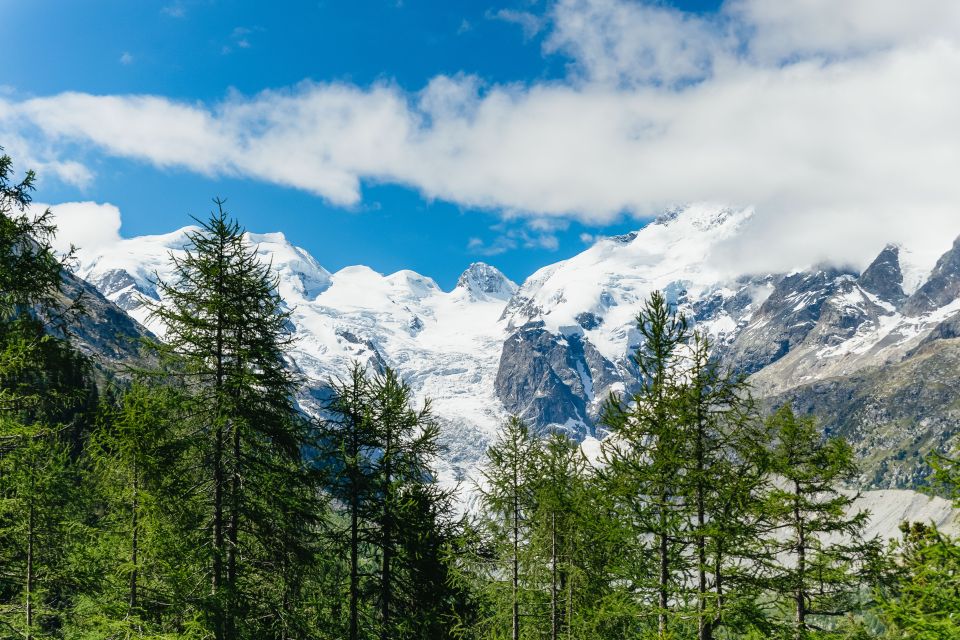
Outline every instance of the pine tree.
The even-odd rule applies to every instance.
[[[164,302],[153,307],[152,316],[165,327],[164,344],[157,345],[186,384],[208,473],[209,525],[210,624],[216,639],[286,635],[285,620],[293,619],[285,570],[273,553],[280,547],[295,555],[310,554],[312,520],[319,517],[319,506],[313,502],[316,494],[310,491],[289,493],[275,490],[296,487],[313,476],[303,463],[301,450],[311,442],[305,422],[299,417],[293,396],[298,384],[284,353],[291,343],[288,314],[276,292],[277,282],[268,265],[260,262],[254,247],[250,247],[239,224],[229,218],[218,199],[216,212],[193,233],[182,257],[173,257],[174,281],[157,283]],[[291,538],[291,529],[302,533]]]
[[[350,640],[359,640],[364,625],[362,601],[364,591],[362,563],[372,541],[371,515],[373,511],[375,484],[374,457],[378,440],[373,426],[372,387],[363,366],[355,362],[346,381],[334,380],[331,384],[331,395],[325,406],[328,417],[322,428],[320,438],[327,475],[326,486],[335,503],[346,511],[346,537],[340,527],[332,527],[331,534],[335,541],[345,540],[349,556],[346,637]]]
[[[688,443],[684,425],[683,349],[691,336],[683,314],[674,313],[661,292],[654,292],[636,319],[643,341],[633,358],[640,374],[639,389],[627,401],[613,394],[606,404],[600,421],[611,431],[603,443],[600,475],[615,500],[619,520],[635,532],[634,547],[625,551],[626,578],[645,609],[652,609],[656,615],[656,634],[662,638],[679,631],[672,626],[680,623],[679,609],[685,607],[686,577],[689,567],[687,532],[689,521],[685,502],[683,472],[687,463]],[[653,566],[649,566],[647,540],[652,541]]]
[[[401,531],[404,526],[424,524],[415,520],[407,523],[403,521],[405,497],[420,499],[427,497],[422,491],[431,481],[432,470],[430,465],[440,451],[437,441],[439,428],[431,413],[429,400],[419,409],[412,408],[413,392],[394,370],[388,367],[371,382],[371,416],[379,454],[374,463],[373,474],[375,479],[376,505],[375,523],[377,530],[376,544],[379,552],[380,577],[378,587],[380,638],[384,640],[399,638],[404,607],[401,580],[411,576],[404,576],[405,564],[409,559],[400,555]],[[433,492],[432,497],[439,501],[442,494]]]
[[[960,637],[960,618],[956,615],[960,594],[960,541],[941,532],[935,526],[918,523],[902,523],[901,527],[902,539],[892,546],[891,552],[894,562],[894,584],[880,594],[878,606],[881,618],[887,626],[887,637],[909,640],[945,640]]]
[[[760,420],[744,377],[724,369],[712,355],[710,341],[696,330],[689,343],[689,353],[684,362],[682,436],[686,440],[687,462],[675,481],[687,495],[685,500],[690,520],[689,538],[695,575],[697,634],[699,640],[710,640],[722,627],[738,633],[763,622],[759,603],[761,586],[757,569],[766,551],[758,542],[763,531],[761,505],[766,485],[768,431]]]
[[[485,523],[492,537],[495,551],[492,565],[486,575],[491,598],[494,603],[494,619],[484,622],[495,629],[501,628],[499,609],[505,602],[510,611],[508,627],[512,640],[518,640],[521,635],[521,602],[524,597],[521,568],[529,546],[530,520],[534,510],[535,483],[532,466],[537,459],[540,442],[531,436],[527,427],[519,417],[512,416],[499,431],[496,442],[488,449],[485,462],[480,472],[481,480],[477,487],[481,506],[485,515]],[[501,575],[509,575],[509,591],[504,598],[500,587]]]
[[[550,434],[536,451],[536,458],[533,463],[534,501],[535,510],[531,515],[531,550],[535,558],[535,571],[539,574],[537,582],[547,584],[547,616],[537,616],[537,627],[548,630],[544,634],[555,640],[572,632],[574,624],[575,599],[580,599],[578,579],[580,545],[583,541],[584,527],[582,519],[586,500],[587,463],[578,445],[565,434],[556,432]]]
[[[202,505],[191,492],[196,478],[192,444],[181,426],[180,393],[169,386],[134,379],[128,387],[114,387],[102,403],[97,428],[86,446],[85,479],[92,511],[97,514],[93,530],[82,551],[82,562],[93,576],[84,592],[80,594],[73,610],[71,627],[75,632],[96,635],[148,635],[184,632],[201,613],[192,590],[197,586],[192,573],[202,566],[202,557],[191,534],[203,517]]]
[[[812,419],[797,417],[789,405],[784,405],[771,416],[770,423],[776,437],[771,467],[778,479],[769,496],[766,509],[776,535],[769,543],[780,560],[771,583],[775,592],[789,599],[793,613],[789,635],[798,640],[813,637],[827,628],[830,620],[845,617],[859,606],[858,597],[864,585],[862,567],[877,543],[863,540],[863,532],[869,513],[854,510],[856,496],[843,492],[840,485],[856,479],[857,471],[851,446],[840,438],[823,439]]]

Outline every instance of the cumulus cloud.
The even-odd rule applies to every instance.
[[[61,252],[68,251],[71,245],[83,250],[93,250],[113,244],[120,240],[121,214],[117,207],[109,203],[100,203],[88,201],[68,202],[52,205],[44,203],[32,203],[31,212],[38,213],[48,208],[52,211],[57,230],[54,247]]]
[[[386,81],[365,87],[341,83],[308,83],[249,96],[232,94],[216,104],[188,103],[155,96],[97,96],[75,93],[0,103],[0,125],[14,122],[39,132],[39,144],[66,149],[78,142],[110,154],[211,175],[244,176],[309,191],[342,206],[358,204],[363,182],[395,183],[417,189],[426,197],[541,219],[576,217],[588,223],[606,223],[625,214],[642,218],[683,202],[708,201],[755,207],[757,213],[740,243],[727,249],[724,259],[750,269],[789,268],[820,260],[848,260],[862,267],[887,241],[897,240],[936,252],[960,231],[960,122],[955,113],[960,97],[960,5],[952,0],[864,0],[728,1],[718,14],[704,18],[652,3],[625,0],[558,0],[548,12],[544,53],[568,57],[571,75],[564,81],[498,85],[470,75],[439,76],[414,93]],[[479,252],[524,245],[528,239],[508,236],[497,245],[473,244]]]

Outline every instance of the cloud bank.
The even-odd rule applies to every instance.
[[[641,217],[684,202],[707,201],[755,207],[758,213],[740,240],[721,256],[744,270],[787,269],[819,260],[847,260],[861,267],[889,240],[899,241],[934,256],[960,231],[960,42],[960,4],[952,0],[799,0],[773,3],[763,0],[729,0],[718,14],[705,17],[632,0],[558,0],[545,17],[544,55],[567,56],[570,71],[563,81],[495,86],[471,75],[439,76],[415,93],[386,82],[366,87],[340,83],[312,83],[246,96],[232,94],[217,104],[185,103],[157,96],[66,94],[0,103],[0,136],[29,134],[35,157],[67,181],[88,182],[92,175],[70,151],[87,144],[106,154],[213,175],[242,176],[305,190],[347,207],[359,203],[364,182],[408,185],[426,197],[539,218],[555,217],[603,224],[626,214]]]

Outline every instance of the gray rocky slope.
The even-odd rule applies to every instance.
[[[946,449],[956,432],[960,415],[960,243],[954,245],[935,265],[911,265],[908,252],[895,245],[879,247],[876,259],[861,271],[822,265],[789,273],[739,274],[715,266],[710,257],[715,248],[737,236],[751,211],[692,205],[669,213],[636,233],[601,240],[577,256],[539,270],[518,287],[492,266],[476,263],[464,272],[453,291],[442,291],[431,279],[407,270],[384,276],[362,266],[330,273],[280,234],[250,235],[250,240],[279,273],[281,294],[291,307],[298,343],[293,358],[311,383],[303,405],[314,411],[328,383],[356,359],[376,369],[386,364],[399,369],[421,397],[431,397],[444,429],[446,478],[455,480],[470,472],[504,416],[516,412],[540,430],[564,429],[581,439],[603,436],[597,422],[602,403],[610,392],[630,390],[637,373],[629,357],[639,341],[634,318],[644,299],[657,288],[710,335],[724,364],[750,374],[756,392],[769,407],[787,400],[819,416],[826,430],[849,436],[864,464],[864,484],[885,488],[910,487],[922,482],[921,457],[932,449]],[[81,256],[80,274],[117,306],[148,326],[143,300],[157,295],[150,278],[167,274],[167,254],[183,250],[184,230],[167,235],[136,238]],[[104,354],[111,350],[108,328],[87,340]],[[99,324],[119,326],[130,320],[101,314]]]

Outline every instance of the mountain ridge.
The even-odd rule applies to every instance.
[[[280,293],[290,307],[297,343],[292,358],[310,382],[305,408],[317,412],[324,386],[357,359],[374,368],[390,365],[400,371],[421,398],[430,397],[443,426],[443,440],[449,452],[442,471],[450,481],[468,476],[499,424],[510,413],[518,413],[538,429],[564,429],[580,439],[603,434],[597,423],[603,399],[612,391],[629,391],[637,376],[630,355],[640,342],[634,319],[644,299],[657,288],[711,338],[723,363],[751,375],[759,396],[786,399],[791,393],[831,379],[875,384],[868,373],[916,358],[921,348],[939,349],[960,331],[960,242],[956,243],[914,287],[918,266],[909,262],[910,251],[896,244],[886,245],[863,271],[818,264],[788,273],[738,274],[713,263],[712,254],[720,244],[735,238],[754,211],[700,204],[674,209],[634,233],[599,240],[579,254],[536,271],[518,286],[485,262],[467,266],[452,290],[444,291],[430,278],[406,269],[385,275],[363,266],[347,267],[332,273],[282,234],[248,234],[248,240],[278,273]],[[96,252],[81,252],[78,273],[152,331],[142,299],[158,297],[151,277],[168,277],[167,254],[183,250],[187,228],[168,234],[128,239]],[[876,486],[914,486],[923,480],[903,470],[877,475],[877,469],[890,461],[866,457],[865,477]],[[944,412],[933,437],[924,440],[923,447],[943,448],[957,430],[956,418]],[[857,428],[826,421],[828,428],[855,433],[866,431],[889,432],[885,425],[864,423],[861,415]],[[918,444],[902,437],[891,443],[891,458]],[[823,401],[807,404],[832,415],[849,414]]]

